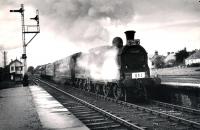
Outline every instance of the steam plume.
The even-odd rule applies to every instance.
[[[103,46],[105,47],[96,48],[95,50],[91,50],[90,53],[81,55],[81,56],[78,60],[78,69],[83,70],[85,70],[86,75],[87,75],[91,76],[89,78],[97,80],[104,80],[109,81],[119,79],[119,67],[117,63],[117,55],[118,51],[116,48],[107,46]],[[82,71],[81,73],[83,73]]]
[[[115,23],[127,23],[131,20],[132,20],[134,12],[133,7],[133,1],[129,0],[118,1],[114,0],[102,0],[104,1],[96,0],[46,0],[42,2],[38,0],[33,2],[37,8],[41,11],[41,15],[48,19],[49,23],[53,22],[54,27],[59,33],[64,35],[74,42],[81,42],[81,43],[93,45],[94,44],[100,44],[101,46],[102,41],[105,45],[105,41],[108,41],[109,37],[109,33],[104,24],[106,23],[110,24],[110,22]]]

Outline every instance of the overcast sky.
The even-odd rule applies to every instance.
[[[41,31],[27,47],[27,59],[28,65],[36,66],[37,65],[55,61],[56,60],[65,57],[78,51],[84,51],[95,46],[106,45],[111,45],[113,37],[118,36],[122,37],[125,45],[125,38],[124,31],[129,30],[136,30],[136,38],[141,39],[141,45],[147,50],[149,54],[153,54],[156,50],[161,54],[165,55],[169,52],[175,52],[186,47],[188,51],[196,49],[200,49],[200,3],[196,0],[0,0],[0,49],[8,51],[8,63],[11,59],[20,58],[22,53],[21,26],[21,15],[18,13],[10,13],[9,9],[19,9],[21,4],[23,3],[25,8],[25,24],[36,24],[36,22],[30,20],[31,17],[35,17],[35,10],[39,8],[40,16],[40,23]],[[0,66],[2,66],[2,55],[0,52]],[[27,43],[31,36],[30,34],[27,38]]]

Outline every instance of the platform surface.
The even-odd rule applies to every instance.
[[[72,130],[88,130],[88,128],[67,109],[62,105],[53,97],[47,92],[42,88],[38,86],[30,86],[31,93],[32,93],[36,108],[39,115],[40,120],[44,128],[53,129]]]
[[[0,90],[0,130],[88,130],[88,128],[78,119],[58,102],[42,88],[38,86],[30,86],[28,87],[20,87],[4,89]]]
[[[0,90],[0,130],[35,130],[42,129],[42,126],[39,119],[33,100],[32,96],[28,87],[16,87],[18,88],[14,88],[4,89]]]
[[[181,77],[175,77],[171,78],[161,78],[161,84],[166,85],[177,86],[181,86],[179,87],[184,86],[196,88],[200,88],[200,79],[198,78],[194,78],[190,77],[192,78],[188,77],[187,78]]]

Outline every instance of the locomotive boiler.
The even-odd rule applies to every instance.
[[[135,100],[146,99],[148,98],[148,93],[147,91],[148,87],[161,83],[158,78],[151,78],[148,63],[148,58],[146,50],[140,45],[140,40],[134,38],[136,32],[131,30],[125,32],[126,38],[126,45],[123,45],[123,40],[119,37],[115,37],[113,40],[112,46],[102,46],[95,48],[91,49],[86,53],[80,52],[72,55],[65,58],[43,66],[42,68],[47,68],[41,71],[43,77],[47,76],[49,78],[57,82],[69,83],[73,86],[81,88],[86,91],[90,91],[92,92],[101,94],[105,96],[110,96],[116,99],[120,99],[124,100],[131,99]]]

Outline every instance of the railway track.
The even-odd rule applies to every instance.
[[[105,98],[105,97],[101,95],[97,95],[92,93],[80,91],[79,89],[70,88],[66,89],[61,87],[62,91],[66,91],[74,95],[91,103],[95,106],[97,106],[106,110],[112,112],[112,114],[118,117],[124,118],[126,122],[131,123],[138,127],[138,128],[145,129],[161,129],[159,130],[168,129],[178,129],[176,130],[183,129],[200,129],[200,112],[197,110],[192,109],[174,105],[170,104],[163,103],[156,101],[152,101],[148,104],[142,104],[138,105],[125,102],[121,101],[117,101],[108,97]]]
[[[175,121],[177,122],[181,122],[190,126],[195,126],[195,127],[200,129],[200,110],[195,109],[181,106],[176,105],[162,102],[154,100],[151,100],[147,103],[139,104],[137,105],[129,103],[122,101],[117,101],[111,98],[105,97],[101,95],[98,95],[99,97],[109,101],[116,102],[119,104],[124,105],[129,107],[138,109],[143,110],[145,111],[143,112],[150,112],[164,117]]]
[[[60,89],[53,85],[43,81],[38,82],[38,80],[33,81],[38,85],[42,83],[41,82],[43,83],[42,87],[55,97],[58,101],[62,104],[78,118],[89,128],[93,130],[109,129],[116,130],[131,130],[129,129],[138,130],[142,130],[146,129],[144,127],[140,127],[134,124],[120,118],[110,113],[91,104],[64,91]],[[53,90],[57,90],[56,92]],[[44,85],[45,83],[45,87]]]

